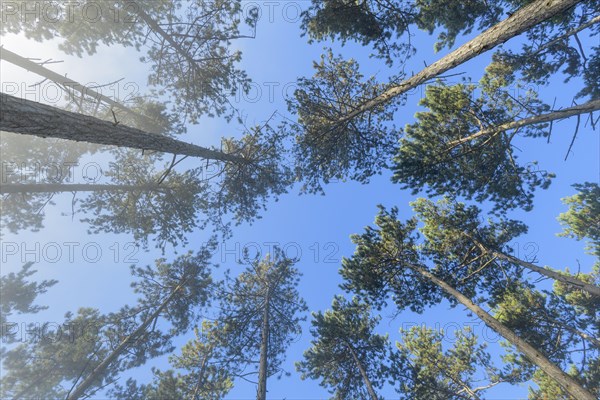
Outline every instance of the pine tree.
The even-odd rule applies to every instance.
[[[381,318],[370,316],[370,308],[367,304],[359,302],[355,297],[351,302],[337,295],[332,302],[332,308],[324,313],[313,313],[312,327],[311,332],[314,338],[309,349],[304,352],[304,360],[297,363],[295,368],[302,373],[302,378],[321,379],[320,385],[329,389],[333,394],[332,399],[368,398],[372,400],[380,399],[375,390],[383,385],[388,374],[385,361],[389,354],[389,343],[387,335],[375,334],[374,330]]]
[[[468,328],[454,332],[452,347],[444,346],[444,342],[449,340],[447,332],[433,330],[424,326],[419,326],[406,330],[401,330],[402,341],[396,343],[398,351],[391,357],[394,361],[391,372],[399,386],[398,391],[403,398],[410,399],[481,399],[484,392],[492,387],[505,382],[513,382],[518,376],[514,376],[510,370],[503,371],[494,366],[484,344],[479,344],[477,336]]]
[[[365,234],[353,236],[353,240],[358,246],[352,259],[344,259],[341,273],[345,280],[343,287],[370,301],[379,306],[385,304],[389,293],[399,310],[408,308],[416,312],[422,312],[426,306],[437,304],[445,297],[454,305],[460,304],[479,317],[487,325],[516,347],[528,360],[554,379],[565,391],[576,398],[591,399],[595,397],[575,379],[562,370],[538,348],[528,342],[477,304],[478,295],[489,294],[491,303],[503,293],[509,292],[511,287],[519,278],[519,271],[509,265],[504,266],[505,278],[497,277],[481,287],[468,279],[478,273],[472,274],[453,258],[437,257],[433,254],[428,254],[427,243],[419,244],[416,229],[418,221],[413,218],[404,223],[397,220],[397,209],[388,212],[383,209],[376,219],[377,228],[367,227]],[[499,236],[503,240],[511,240],[511,233]],[[448,245],[451,249],[455,244],[449,241]],[[491,279],[498,274],[490,274]]]
[[[93,395],[107,386],[111,385],[120,372],[143,364],[149,359],[172,351],[171,338],[185,332],[196,322],[198,315],[211,300],[210,291],[211,279],[209,261],[212,250],[205,247],[195,255],[187,254],[180,257],[172,263],[166,263],[164,259],[157,260],[155,267],[132,267],[132,273],[139,279],[131,285],[140,297],[134,306],[125,306],[116,312],[102,314],[99,310],[91,308],[80,308],[75,315],[70,312],[65,315],[65,321],[54,331],[52,325],[32,328],[31,339],[8,351],[3,362],[2,388],[4,396],[17,399],[34,397],[75,399]],[[163,319],[169,322],[169,329],[161,328],[158,322]]]
[[[299,323],[303,318],[297,315],[307,309],[296,288],[301,274],[293,267],[294,261],[286,258],[280,249],[274,254],[254,263],[232,281],[228,282],[222,301],[222,312],[217,319],[224,325],[224,339],[227,344],[227,355],[231,366],[242,370],[248,366],[255,368],[258,377],[257,400],[265,400],[267,395],[267,378],[282,372],[281,367],[288,346],[301,331]]]
[[[0,325],[2,340],[3,343],[11,343],[17,340],[14,336],[18,332],[13,332],[11,326],[14,327],[9,319],[14,314],[34,314],[49,307],[34,304],[38,295],[45,293],[52,286],[59,282],[55,280],[44,280],[39,283],[28,279],[38,271],[32,269],[34,263],[30,262],[23,265],[21,269],[17,273],[11,272],[0,276]]]

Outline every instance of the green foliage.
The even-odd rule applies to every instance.
[[[538,85],[547,85],[552,76],[563,76],[566,83],[574,78],[581,78],[583,82],[583,87],[576,96],[580,98],[585,97],[596,98],[600,95],[600,91],[597,84],[600,74],[597,67],[600,59],[600,46],[590,46],[589,50],[584,50],[580,36],[597,44],[597,36],[600,32],[599,22],[589,24],[591,20],[599,15],[600,7],[595,0],[587,0],[553,18],[539,24],[526,32],[526,38],[523,42],[522,49],[518,52],[507,49],[501,49],[494,56],[494,60],[507,64],[515,71],[519,71],[525,81]],[[592,32],[582,31],[582,26]]]
[[[71,202],[71,216],[78,212],[86,215],[80,220],[89,225],[89,233],[130,233],[136,241],[147,247],[151,238],[163,252],[167,245],[177,246],[187,244],[187,235],[195,229],[210,227],[227,237],[231,218],[238,223],[252,221],[258,217],[268,201],[286,192],[292,180],[290,168],[285,165],[284,137],[266,126],[258,128],[238,139],[222,139],[225,153],[241,158],[242,162],[214,161],[181,172],[177,166],[185,158],[173,159],[164,165],[161,154],[141,153],[137,150],[120,149],[110,152],[114,157],[100,179],[91,178],[80,184],[72,174],[81,155],[73,152],[80,147],[68,147],[61,153],[50,152],[45,156],[34,150],[21,155],[16,146],[28,146],[29,141],[6,141],[15,154],[7,160],[6,181],[11,184],[46,184],[48,193],[8,193],[2,196],[2,222],[14,234],[24,229],[36,230],[43,227],[44,209],[58,193],[75,191],[69,184],[79,184]],[[39,165],[56,165],[64,170],[56,180],[39,182],[43,172]],[[30,165],[35,176],[22,178],[20,167]],[[33,140],[30,145],[35,149],[39,140]]]
[[[265,209],[267,201],[272,198],[276,200],[279,195],[287,192],[292,180],[292,172],[285,162],[286,151],[284,147],[285,134],[273,130],[268,124],[261,127],[259,125],[239,139],[229,138],[222,138],[222,148],[226,153],[243,158],[246,163],[238,163],[228,162],[223,164],[222,169],[216,177],[217,181],[212,191],[211,203],[207,211],[216,222],[226,214],[230,214],[237,223],[252,221],[256,218],[260,218],[259,212]]]
[[[211,282],[209,261],[213,249],[208,247],[201,250],[195,255],[187,254],[170,263],[158,259],[155,267],[132,268],[132,273],[139,279],[131,285],[140,296],[135,306],[124,306],[116,312],[102,314],[98,309],[80,308],[75,315],[67,312],[64,322],[58,325],[53,323],[33,324],[25,341],[6,352],[3,362],[2,397],[11,398],[23,397],[62,398],[84,379],[89,376],[93,378],[92,385],[86,388],[86,393],[90,396],[101,388],[112,383],[122,371],[142,365],[149,359],[174,351],[170,340],[175,336],[185,333],[197,320],[198,314],[210,301],[209,293]],[[106,358],[117,355],[107,368],[92,373]],[[160,318],[169,324],[169,329],[157,327]],[[150,325],[146,330],[136,331],[145,324]],[[123,343],[127,344],[117,350]]]
[[[147,55],[141,60],[151,64],[151,72],[148,78],[148,83],[157,88],[156,95],[168,94],[173,104],[173,109],[185,120],[196,124],[202,115],[214,116],[224,115],[229,119],[235,115],[235,110],[227,97],[241,91],[245,93],[250,89],[248,75],[235,66],[241,61],[241,51],[231,49],[233,39],[254,37],[240,33],[240,18],[243,14],[240,0],[214,0],[189,3],[185,9],[168,14],[166,32],[170,40],[161,35],[151,42]],[[252,9],[244,22],[253,31],[256,27],[258,13]],[[161,22],[165,17],[156,19]]]
[[[241,52],[230,49],[232,40],[247,37],[240,32],[240,24],[244,23],[251,29],[255,28],[257,17],[256,13],[250,13],[245,21],[240,21],[242,2],[226,0],[192,2],[155,0],[149,1],[97,3],[95,8],[65,3],[51,4],[49,18],[29,18],[20,12],[3,14],[3,22],[0,34],[11,33],[23,33],[28,38],[38,41],[59,39],[59,50],[82,57],[85,53],[92,56],[100,45],[112,46],[119,45],[147,50],[141,60],[150,64],[149,84],[154,88],[153,97],[169,96],[173,106],[173,115],[177,115],[181,122],[190,121],[196,123],[201,115],[225,115],[230,118],[235,114],[227,97],[238,90],[247,91],[249,81],[245,73],[236,67],[241,57]],[[94,11],[100,13],[96,21],[90,22]],[[19,6],[16,11],[23,11]]]
[[[436,204],[428,200],[420,199],[411,204],[417,215],[403,223],[397,219],[397,208],[387,211],[381,207],[375,221],[376,228],[368,227],[362,235],[353,235],[352,240],[357,246],[352,258],[343,260],[341,273],[345,280],[342,288],[359,294],[371,303],[383,306],[389,293],[399,309],[409,308],[415,312],[423,312],[425,307],[439,303],[442,293],[412,270],[412,266],[428,269],[438,277],[454,287],[468,297],[485,296],[491,301],[506,289],[507,284],[520,277],[521,269],[512,264],[495,259],[488,249],[477,245],[475,239],[493,249],[510,249],[506,245],[525,230],[524,225],[516,221],[488,221],[487,225],[479,221],[480,210],[474,206],[470,207],[444,199]],[[452,305],[456,300],[448,298]],[[424,224],[418,230],[419,223]]]
[[[3,132],[0,136],[0,152],[4,165],[1,174],[2,184],[20,184],[39,183],[43,179],[43,183],[61,183],[73,181],[73,167],[84,154],[89,153],[94,154],[99,146],[62,140],[56,140],[49,143],[47,139]],[[52,193],[28,193],[24,194],[6,194],[0,195],[0,219],[2,227],[0,238],[6,231],[14,233],[27,229],[36,232],[44,227],[45,206],[54,204]]]
[[[187,399],[194,400],[211,400],[222,399],[233,387],[231,372],[228,370],[220,337],[221,332],[215,323],[204,321],[202,325],[202,330],[195,329],[195,337],[182,347],[180,355],[172,355],[169,359],[172,366],[182,373],[173,370],[161,371],[153,369],[154,378],[152,383],[139,385],[132,379],[127,380],[125,387],[118,385],[108,393],[116,398],[139,400]]]
[[[1,398],[64,398],[70,387],[80,376],[83,371],[88,371],[94,368],[109,351],[108,347],[102,343],[107,339],[102,335],[101,330],[108,322],[107,317],[100,314],[98,310],[87,308],[80,308],[76,315],[67,312],[64,322],[60,325],[49,323],[41,325],[32,324],[27,340],[4,354],[3,361],[3,372],[1,382]],[[117,371],[116,369],[106,376],[107,381],[111,379]]]
[[[598,311],[600,308],[600,298],[587,292],[566,284],[559,281],[555,281],[553,287],[553,292],[562,298],[567,303],[575,308],[578,314],[585,315],[592,318],[597,315]],[[600,286],[600,264],[596,263],[592,268],[591,273],[583,273],[579,272],[576,274],[571,274],[568,268],[563,272],[560,273],[570,276],[574,276],[584,282]]]
[[[353,236],[352,240],[357,246],[352,258],[343,260],[341,274],[345,280],[342,287],[368,302],[381,308],[390,297],[400,311],[407,308],[414,312],[423,312],[427,306],[436,305],[445,297],[453,306],[459,301],[435,285],[418,271],[425,270],[477,303],[483,303],[492,309],[498,322],[534,347],[555,364],[561,366],[576,366],[581,384],[593,393],[598,392],[597,384],[587,378],[596,376],[598,349],[598,298],[573,286],[555,282],[555,292],[544,293],[536,291],[533,285],[524,280],[522,267],[510,261],[499,259],[496,252],[510,252],[509,242],[526,229],[522,223],[508,220],[481,222],[479,208],[443,199],[436,204],[423,198],[412,203],[416,216],[403,223],[397,219],[398,209],[387,211],[382,207],[375,221],[375,227],[367,227],[363,234]],[[429,393],[440,393],[446,399],[450,393],[458,394],[461,387],[469,387],[468,360],[463,363],[465,376],[452,374],[452,368],[445,368],[439,352],[430,346],[424,346],[426,354],[435,360],[427,364],[420,360],[414,363],[413,381],[404,388],[408,398],[428,398]],[[510,348],[504,358],[509,365],[502,371],[496,371],[490,376],[499,381],[519,382],[531,380],[542,382],[543,378],[534,359],[530,360]],[[588,276],[582,273],[578,278],[591,283],[597,280],[597,272]],[[467,383],[457,388],[447,389],[449,381],[454,385],[458,382]],[[426,365],[443,366],[433,370]],[[435,337],[430,335],[431,345],[435,344]],[[395,377],[406,383],[406,377]],[[394,368],[403,372],[407,368]],[[453,361],[457,368],[462,364]]]
[[[176,258],[173,262],[167,263],[165,259],[156,260],[155,266],[137,267],[132,266],[132,275],[138,278],[132,285],[135,293],[140,293],[139,304],[142,309],[152,309],[176,289],[178,294],[170,300],[163,312],[165,317],[171,325],[171,334],[179,335],[190,329],[199,317],[198,313],[206,306],[210,304],[213,282],[211,274],[212,270],[210,259],[216,247],[215,241],[211,240],[207,245],[203,247],[195,254],[189,252]]]
[[[418,251],[433,263],[437,276],[452,284],[468,297],[473,297],[482,293],[491,295],[490,301],[505,290],[505,285],[520,276],[520,270],[509,263],[499,260],[490,252],[495,250],[510,253],[512,249],[507,245],[518,236],[526,232],[528,228],[519,221],[503,219],[497,221],[490,219],[484,220],[478,207],[470,206],[444,198],[437,203],[421,198],[411,203],[417,219],[424,224],[419,230],[425,240]],[[502,276],[497,272],[503,271]]]
[[[600,341],[596,340],[600,332],[597,313],[599,300],[588,294],[580,293],[586,301],[576,301],[570,292],[564,293],[565,285],[556,282],[554,291],[542,293],[534,289],[533,285],[523,283],[513,286],[511,290],[506,292],[494,309],[496,318],[558,365],[564,365],[570,374],[592,393],[600,394],[597,377],[600,358]],[[514,365],[524,376],[524,380],[531,379],[538,385],[538,389],[530,389],[530,399],[569,399],[568,395],[558,385],[526,358],[509,349],[504,359]],[[585,280],[585,275],[579,277]]]
[[[384,87],[376,82],[374,77],[364,81],[356,60],[345,61],[329,52],[319,62],[314,64],[316,72],[313,78],[301,78],[298,82],[298,88],[295,92],[295,98],[288,103],[290,111],[298,116],[298,125],[289,125],[296,136],[295,156],[297,179],[303,182],[303,191],[313,193],[323,192],[322,184],[326,184],[332,180],[349,178],[366,184],[372,175],[379,174],[388,164],[388,159],[396,148],[393,128],[389,126],[396,105],[392,104],[385,107],[378,107],[350,121],[338,122],[339,118],[352,111],[361,103],[381,93]]]
[[[416,19],[417,25],[420,29],[426,30],[431,34],[440,29],[442,30],[438,35],[438,40],[435,45],[436,52],[441,50],[445,47],[449,48],[453,47],[457,36],[461,34],[470,34],[477,23],[477,30],[482,30],[491,26],[500,21],[506,1],[500,1],[491,4],[484,0],[453,1],[451,0],[417,0],[414,5],[419,11],[418,18]]]
[[[202,169],[192,169],[183,173],[167,168],[165,172],[156,169],[156,156],[141,156],[135,151],[116,152],[116,160],[111,162],[105,176],[110,179],[112,184],[139,187],[139,190],[94,191],[82,201],[77,209],[86,215],[81,221],[90,224],[89,233],[113,232],[118,233],[132,233],[135,240],[147,247],[148,238],[155,235],[158,247],[164,249],[167,243],[174,245],[187,243],[186,234],[206,224],[199,216],[210,207],[207,200],[208,186],[202,174]]]
[[[414,50],[410,43],[410,34],[409,27],[415,17],[412,5],[401,1],[395,2],[376,0],[357,1],[335,0],[313,0],[310,7],[303,12],[302,30],[309,35],[311,44],[314,41],[323,41],[327,39],[340,40],[343,44],[349,40],[358,42],[364,46],[372,45],[376,51],[377,56],[385,59],[388,64],[392,64],[394,58],[411,56]],[[408,44],[399,40],[406,32],[409,36]]]
[[[579,240],[588,239],[588,245],[586,249],[596,256],[600,258],[600,186],[596,183],[585,182],[587,183],[572,185],[579,191],[575,195],[562,199],[563,203],[570,207],[567,211],[559,215],[558,220],[564,226],[564,230],[558,236],[573,237]]]
[[[374,334],[374,331],[381,317],[371,317],[369,305],[362,303],[356,298],[349,302],[340,296],[335,296],[332,305],[332,309],[325,312],[313,313],[312,327],[311,332],[314,338],[309,349],[304,352],[304,360],[296,363],[297,370],[302,373],[302,379],[321,379],[320,385],[327,388],[333,395],[332,399],[338,400],[354,398],[369,398],[364,379],[360,372],[360,367],[364,370],[373,387],[379,388],[383,385],[388,374],[386,363],[389,351],[389,343],[387,335]]]
[[[471,84],[445,85],[440,82],[436,85],[427,87],[424,98],[419,103],[429,110],[416,113],[417,123],[406,125],[406,135],[401,139],[399,151],[395,157],[393,181],[401,184],[415,193],[423,189],[433,195],[450,194],[480,201],[491,200],[498,211],[519,207],[529,210],[533,207],[534,190],[538,187],[547,188],[554,175],[539,169],[536,162],[525,165],[518,163],[512,142],[517,133],[526,136],[540,136],[539,128],[529,126],[520,131],[505,131],[469,138],[476,132],[518,119],[521,114],[527,114],[534,110],[541,112],[547,108],[539,102],[533,92],[527,91],[515,98],[504,87],[514,82],[514,78],[504,65],[492,64],[481,82],[481,95],[476,97],[477,87]]]
[[[441,294],[432,284],[424,280],[409,267],[413,265],[422,265],[418,251],[418,235],[415,231],[417,224],[415,217],[403,223],[397,220],[398,209],[394,208],[388,211],[380,207],[380,211],[375,220],[377,228],[367,227],[362,235],[352,235],[352,240],[356,245],[355,254],[350,258],[343,258],[340,273],[345,281],[342,285],[343,289],[357,294],[358,298],[380,310],[387,302],[388,293],[399,309],[409,308],[414,312],[423,312],[426,307],[441,302]]]
[[[27,38],[37,41],[49,40],[56,38],[60,40],[59,49],[68,54],[73,54],[81,57],[85,54],[92,55],[96,53],[99,44],[110,45],[120,44],[127,47],[132,46],[138,49],[142,46],[146,29],[142,21],[136,15],[137,7],[128,2],[112,2],[109,7],[103,7],[96,23],[89,23],[95,10],[90,6],[89,15],[83,12],[81,7],[75,8],[74,4],[64,3],[55,3],[47,9],[48,18],[37,18],[30,16],[26,18],[19,12],[5,12],[1,33],[24,33]],[[177,6],[180,1],[173,2],[161,0],[144,2],[145,12],[155,17],[166,14]],[[40,3],[36,8],[42,8]]]
[[[435,330],[422,326],[400,331],[402,335],[402,341],[396,343],[398,350],[393,356],[394,363],[392,369],[395,381],[400,383],[398,391],[403,399],[454,399],[452,400],[479,398],[484,391],[502,382],[510,382],[513,378],[508,371],[501,371],[492,364],[490,355],[486,349],[486,344],[479,344],[477,336],[468,328],[455,331],[452,347],[444,346],[444,341],[450,341],[444,332]]]
[[[16,339],[11,334],[10,321],[9,323],[8,318],[15,313],[22,314],[31,314],[36,313],[47,308],[47,306],[34,305],[37,296],[46,292],[52,286],[59,282],[55,280],[44,280],[38,283],[29,280],[29,277],[36,273],[36,270],[32,270],[33,262],[28,262],[17,273],[11,272],[0,276],[0,326],[2,330],[2,339],[3,343],[9,343]]]
[[[267,306],[269,322],[267,361],[268,359],[267,376],[284,373],[281,367],[288,347],[301,332],[300,323],[304,318],[297,315],[306,311],[306,306],[297,290],[300,274],[298,270],[293,267],[294,261],[284,257],[280,249],[263,260],[254,262],[233,280],[229,279],[222,297],[221,312],[217,319],[224,326],[223,341],[226,345],[226,352],[230,365],[238,370],[248,368],[258,369],[262,334],[264,329],[264,313]]]
[[[529,399],[536,400],[572,400],[572,397],[567,394],[557,383],[541,371],[535,371],[533,381],[538,385],[538,389],[529,387]],[[567,372],[574,378],[584,382],[586,387],[591,390],[596,396],[600,396],[600,390],[597,382],[600,382],[600,359],[596,358],[589,361],[589,367],[582,372],[573,364]]]

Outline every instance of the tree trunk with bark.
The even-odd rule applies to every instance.
[[[483,53],[530,29],[540,23],[563,12],[577,4],[579,0],[537,0],[523,7],[509,17],[479,35],[473,39],[424,69],[412,77],[392,86],[380,95],[366,102],[355,110],[338,119],[337,123],[342,124],[365,112],[389,101],[393,98],[402,94]]]
[[[375,392],[375,391],[363,365],[362,364],[359,359],[354,348],[348,343],[345,344],[351,354],[358,368],[364,383],[367,389],[367,391],[371,400],[379,400],[379,398]]]
[[[149,118],[136,112],[116,101],[94,90],[66,77],[48,69],[41,65],[21,56],[2,47],[0,50],[0,59],[6,61],[43,77],[68,90],[78,91],[82,96],[88,96],[99,102],[99,100],[110,106],[123,111],[136,118],[140,118],[150,123],[154,123]]]
[[[600,297],[600,287],[583,281],[574,277],[562,274],[547,268],[540,267],[532,263],[522,260],[518,258],[489,248],[469,234],[464,232],[467,237],[472,240],[475,245],[479,247],[482,252],[490,254],[495,257],[521,266],[535,272],[547,277],[564,283],[581,290],[584,290],[593,295]]]
[[[419,266],[413,265],[408,267],[439,287],[479,317],[491,328],[511,343],[522,353],[526,356],[529,361],[536,365],[544,372],[553,379],[570,395],[579,400],[596,400],[594,396],[569,375],[559,368],[534,347],[519,337],[511,330],[465,296],[444,281],[438,278],[427,270]]]
[[[559,273],[548,268],[544,268],[510,255],[495,251],[491,253],[496,257],[524,267],[547,277],[564,283],[581,290],[584,290],[593,295],[600,297],[600,287],[570,276]]]
[[[488,137],[494,136],[504,131],[517,129],[526,126],[536,124],[549,122],[573,116],[595,111],[600,110],[600,99],[594,99],[583,104],[568,108],[515,121],[505,123],[485,129],[481,130],[466,137],[453,141],[448,144],[449,150],[454,147],[461,144],[478,138],[483,136]]]
[[[124,147],[197,157],[206,159],[246,164],[248,160],[234,155],[184,142],[155,133],[147,132],[120,124],[102,120],[89,116],[63,110],[47,105],[1,93],[0,102],[0,131],[4,131],[47,138],[55,138],[113,146]]]

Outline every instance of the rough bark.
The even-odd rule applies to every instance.
[[[173,290],[170,294],[152,314],[131,334],[124,339],[111,354],[104,359],[72,392],[68,395],[67,400],[75,400],[81,398],[85,393],[87,389],[100,379],[112,362],[114,362],[134,341],[139,339],[139,338],[152,322],[156,320],[160,314],[164,309],[173,299],[183,287],[183,282]]]
[[[453,141],[448,144],[449,147],[454,147],[458,145],[478,138],[484,136],[494,136],[504,131],[516,129],[526,126],[536,124],[549,122],[589,112],[600,110],[600,99],[594,99],[583,104],[568,108],[515,121],[509,122],[481,130],[466,137]]]
[[[358,368],[364,383],[367,389],[367,391],[371,400],[378,400],[379,398],[376,393],[368,376],[364,367],[358,357],[354,348],[350,344],[346,342],[346,346],[350,352]]]
[[[553,379],[570,395],[579,400],[595,400],[595,397],[569,375],[565,373],[535,348],[519,337],[511,330],[465,296],[444,281],[438,278],[425,269],[419,266],[412,265],[408,267],[416,272],[432,283],[439,287],[479,317],[491,328],[511,343],[522,353],[526,356],[529,361],[536,365],[544,372]]]
[[[528,30],[538,24],[565,11],[578,3],[578,0],[537,0],[519,10],[506,19],[492,27],[460,47],[424,69],[412,77],[392,86],[380,95],[366,102],[355,110],[338,119],[337,123],[342,124],[365,112],[389,101],[394,98],[451,69],[483,53]]]
[[[0,131],[4,131],[41,137],[57,138],[106,145],[155,151],[221,161],[226,161],[243,164],[249,162],[244,158],[184,142],[165,136],[102,120],[89,116],[63,110],[47,105],[1,93],[0,102]]]
[[[91,97],[97,101],[101,101],[110,106],[123,111],[131,115],[136,118],[141,118],[148,122],[153,123],[153,121],[110,98],[83,85],[76,81],[69,79],[34,62],[2,47],[0,50],[0,59],[11,63],[22,68],[37,74],[59,85],[72,90],[77,91],[83,95]]]

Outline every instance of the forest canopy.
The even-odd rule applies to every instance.
[[[593,0],[427,0],[319,0],[282,2],[230,0],[136,0],[64,2],[36,1],[0,3],[1,68],[0,119],[1,158],[0,397],[16,399],[224,399],[329,398],[337,400],[523,398],[553,400],[592,400],[600,397],[600,189],[599,184],[600,4]]]

